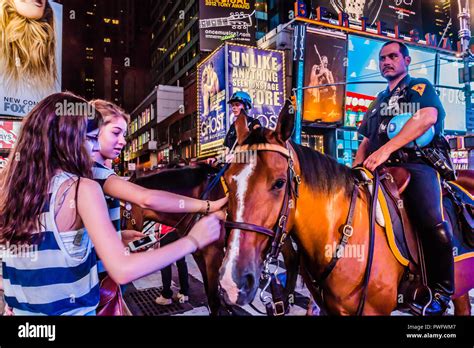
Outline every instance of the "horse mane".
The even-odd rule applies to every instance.
[[[308,147],[302,146],[290,141],[290,142],[296,153],[300,165],[302,178],[309,187],[315,191],[330,194],[339,189],[344,187],[346,195],[350,196],[354,183],[354,176],[351,169],[339,163],[331,157],[323,154]],[[263,143],[269,143],[269,138],[275,137],[275,133],[265,128],[261,127],[251,131],[243,144],[248,145]]]
[[[161,190],[183,190],[196,187],[203,183],[207,178],[209,174],[215,174],[218,170],[207,164],[199,164],[195,167],[185,167],[173,169],[166,169],[154,174],[137,178],[135,181],[136,184],[148,189]]]
[[[310,148],[297,144],[291,141],[291,143],[297,155],[301,170],[302,178],[307,185],[315,191],[322,192],[329,194],[332,193],[339,188],[344,188],[346,195],[350,196],[354,183],[354,176],[351,169],[339,163],[331,157],[323,154]]]

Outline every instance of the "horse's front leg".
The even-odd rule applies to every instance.
[[[284,290],[285,298],[287,302],[291,303],[290,295],[294,296],[295,289],[298,276],[299,262],[299,257],[296,250],[294,248],[290,239],[287,239],[283,246],[281,251],[283,256],[286,272],[286,282]]]
[[[316,316],[327,315],[327,313],[324,309],[324,302],[322,298],[321,293],[317,287],[313,283],[312,278],[308,272],[305,268],[303,261],[300,264],[300,273],[303,279],[305,285],[309,291],[311,295],[308,303],[306,315],[309,316]]]
[[[202,250],[202,254],[204,262],[205,272],[207,280],[207,293],[208,303],[210,311],[211,316],[216,316],[221,314],[222,307],[219,292],[219,269],[222,263],[224,257],[224,253],[223,242],[218,241],[208,246]]]

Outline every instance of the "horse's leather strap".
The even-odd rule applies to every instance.
[[[226,228],[229,229],[237,229],[255,232],[263,234],[273,238],[276,236],[276,233],[272,230],[265,227],[252,224],[248,223],[240,222],[225,221],[224,223]]]
[[[280,145],[274,144],[264,143],[260,143],[258,144],[237,146],[235,150],[235,154],[246,152],[255,151],[264,151],[277,152],[283,155],[283,156],[287,158],[291,158],[291,154],[290,150]]]
[[[355,210],[356,202],[358,195],[359,191],[359,187],[357,183],[355,183],[351,199],[348,216],[346,224],[342,227],[342,235],[340,243],[337,247],[332,259],[321,275],[320,279],[315,282],[319,288],[324,281],[325,281],[336,265],[337,261],[340,259],[343,249],[344,249],[353,233],[353,227],[352,227]]]

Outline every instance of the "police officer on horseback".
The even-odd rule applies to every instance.
[[[378,95],[376,99],[370,106],[359,129],[364,138],[356,155],[355,163],[360,164],[373,171],[382,164],[401,166],[407,169],[411,175],[411,181],[405,192],[407,208],[412,220],[416,221],[424,253],[428,283],[433,295],[432,300],[427,307],[418,303],[408,303],[409,307],[416,313],[430,315],[442,315],[447,309],[454,290],[454,263],[452,247],[452,234],[450,226],[444,219],[440,178],[440,173],[444,176],[450,175],[449,163],[445,163],[444,167],[433,165],[432,155],[436,154],[445,162],[449,162],[449,148],[443,134],[445,111],[433,86],[428,80],[410,77],[408,71],[411,60],[407,46],[394,40],[384,44],[379,54],[379,66],[382,76],[388,81],[388,87]],[[413,114],[397,135],[389,139],[387,129],[392,118],[408,110]],[[414,142],[432,128],[434,126],[434,139],[425,147],[406,148],[408,144]]]
[[[252,99],[248,93],[243,91],[239,91],[234,93],[231,97],[228,102],[231,106],[231,125],[226,135],[224,142],[224,146],[229,150],[233,150],[237,139],[236,129],[234,124],[236,119],[241,113],[245,114],[249,128],[249,129],[253,129],[258,126],[260,126],[260,122],[256,119],[249,116],[248,114],[253,106]]]

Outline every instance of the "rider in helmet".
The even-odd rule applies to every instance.
[[[247,119],[247,123],[250,130],[260,126],[260,122],[256,119],[249,116],[248,115],[249,110],[253,108],[252,100],[249,94],[242,91],[238,91],[233,94],[228,102],[231,106],[231,125],[229,130],[224,141],[224,145],[227,149],[231,150],[233,149],[237,139],[236,129],[235,128],[234,123],[238,116],[242,113],[244,113]]]

